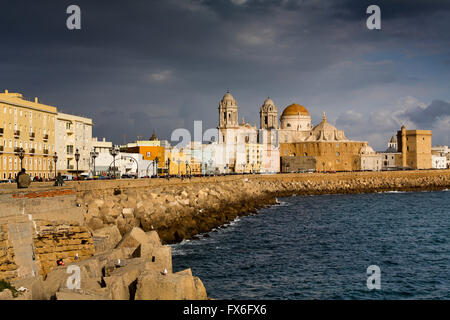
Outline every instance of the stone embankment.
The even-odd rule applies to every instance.
[[[156,230],[164,243],[173,243],[188,239],[234,220],[237,216],[249,214],[264,206],[275,204],[276,198],[295,194],[303,195],[343,193],[364,193],[396,190],[403,191],[440,190],[450,187],[450,170],[435,171],[370,172],[352,173],[320,174],[251,175],[188,179],[182,181],[178,179],[156,179],[152,181],[114,181],[83,183],[77,185],[77,202],[83,207],[87,225],[94,231],[109,225],[116,225],[122,236],[134,227],[139,227],[146,231]]]
[[[299,195],[382,192],[395,190],[409,191],[441,190],[450,188],[450,170],[376,172],[317,174],[247,175],[185,179],[154,179],[76,182],[68,183],[62,188],[41,184],[33,185],[31,189],[19,191],[10,187],[0,189],[0,279],[9,280],[17,288],[28,288],[17,299],[207,299],[206,291],[200,279],[194,277],[189,269],[174,273],[172,269],[171,248],[163,244],[178,242],[227,224],[238,216],[257,212],[259,208],[277,203],[276,197]],[[70,276],[66,266],[57,266],[56,260],[62,258],[67,266],[74,265],[80,267],[81,283],[79,289],[68,288],[67,281]],[[0,298],[12,298],[12,293],[7,289],[0,293]]]

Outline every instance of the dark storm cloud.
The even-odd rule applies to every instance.
[[[441,118],[450,117],[450,103],[444,102],[446,101],[434,100],[431,104],[424,108],[420,107],[405,111],[399,114],[400,117],[406,118],[412,121],[421,127],[426,128],[432,128],[437,122]],[[450,130],[450,128],[446,129]]]
[[[155,128],[160,138],[169,138],[172,129],[183,126],[190,129],[193,120],[204,120],[204,128],[217,126],[217,103],[228,88],[238,100],[241,115],[253,123],[258,119],[257,112],[265,97],[271,95],[280,109],[292,102],[304,103],[319,121],[322,110],[333,111],[336,118],[363,101],[353,97],[376,88],[381,93],[359,105],[361,111],[385,104],[388,98],[380,87],[400,93],[403,85],[426,84],[425,73],[409,74],[417,65],[412,63],[402,69],[393,59],[407,61],[402,55],[420,55],[433,62],[430,66],[433,79],[440,75],[439,84],[449,79],[439,66],[448,60],[448,47],[450,20],[448,15],[449,3],[442,1],[377,1],[382,8],[383,32],[370,32],[365,27],[367,1],[275,0],[170,0],[121,2],[115,1],[4,1],[0,15],[0,35],[3,39],[0,54],[0,88],[21,92],[26,96],[38,96],[46,103],[55,105],[67,112],[92,117],[95,123],[94,134],[122,142],[124,134],[131,141],[138,135],[149,137]],[[69,32],[65,26],[67,5],[78,4],[82,12],[82,30]],[[438,95],[431,98],[450,99],[439,94],[447,91],[434,84],[428,84]],[[354,131],[354,139],[361,135]]]

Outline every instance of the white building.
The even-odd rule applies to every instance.
[[[100,141],[96,136],[92,140],[92,148],[96,153],[97,155],[95,159],[95,171],[94,175],[107,175],[109,170],[109,166],[114,158],[110,154],[110,150],[112,147],[112,142],[106,141],[105,137]],[[90,171],[93,172],[94,170],[94,161],[91,157],[91,163]]]
[[[392,135],[391,139],[388,144],[388,148],[384,151],[380,152],[377,153],[380,154],[382,158],[382,170],[392,170],[396,169],[401,166],[401,161],[402,153],[397,151],[397,141],[394,135],[393,137]]]
[[[361,166],[361,170],[366,171],[380,171],[382,168],[382,155],[376,153],[370,146],[366,145],[361,148],[359,152],[360,154]]]
[[[447,167],[447,159],[445,156],[433,155],[432,156],[432,168],[435,169],[446,169]]]
[[[77,149],[80,156],[78,163],[78,173],[87,172],[90,167],[90,154],[92,143],[92,119],[62,113],[58,113],[56,117],[55,130],[55,143],[57,155],[58,156],[57,167],[58,172],[66,172],[75,174],[77,169],[77,165],[75,156]]]
[[[443,146],[433,146],[431,149],[432,156],[433,155],[442,157],[446,157],[446,167],[449,168],[450,168],[450,156],[449,147],[445,145]]]
[[[278,120],[277,115],[277,109],[273,102],[270,98],[266,99],[260,109],[260,129],[242,119],[242,123],[238,123],[238,104],[231,94],[227,92],[219,103],[218,143],[215,152],[216,159],[214,161],[220,171],[244,173],[242,172],[279,172]]]
[[[124,175],[129,175],[136,176],[139,178],[154,174],[153,162],[152,160],[144,160],[142,154],[138,153],[120,153],[116,158],[116,166],[119,171],[121,176]]]

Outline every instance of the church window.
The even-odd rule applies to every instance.
[[[265,124],[268,125],[268,118],[269,117],[265,116]]]
[[[226,113],[224,111],[224,121],[226,121]]]

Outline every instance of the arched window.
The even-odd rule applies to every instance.
[[[290,122],[289,124],[288,122],[287,127],[290,128],[291,126]]]

